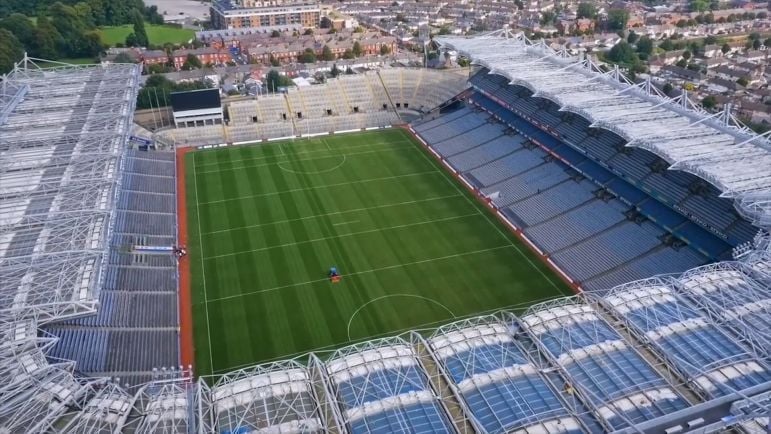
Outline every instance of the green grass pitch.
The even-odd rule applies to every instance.
[[[145,24],[146,30],[150,44],[161,45],[168,43],[173,43],[178,44],[187,43],[196,36],[194,30],[180,28],[175,26],[150,24]],[[118,43],[124,43],[127,36],[133,32],[133,25],[123,25],[121,26],[108,26],[100,28],[100,33],[102,42],[110,46],[114,46]]]
[[[434,326],[477,313],[523,305],[570,293],[568,288],[407,133],[398,128],[286,142],[191,152],[186,157],[187,206],[197,373],[205,375],[313,350],[336,348],[355,341],[398,333],[407,329]],[[325,275],[335,265],[343,275],[341,283],[332,284]]]

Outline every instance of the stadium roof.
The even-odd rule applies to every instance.
[[[763,227],[771,227],[771,143],[767,137],[755,134],[735,119],[727,109],[712,115],[691,102],[685,94],[673,99],[666,97],[648,82],[633,84],[621,75],[617,69],[605,72],[588,59],[568,55],[566,51],[556,51],[541,43],[532,43],[521,34],[514,34],[506,29],[472,37],[441,36],[436,39],[440,45],[470,58],[474,64],[485,66],[491,73],[507,77],[511,84],[527,87],[538,97],[546,98],[561,106],[560,110],[574,112],[592,122],[592,126],[610,130],[628,141],[627,146],[642,148],[654,153],[671,164],[671,169],[683,170],[705,179],[721,190],[722,196],[735,199],[738,208],[746,217]]]
[[[25,59],[0,85],[0,315],[16,317],[35,316],[44,321],[94,311],[99,285],[101,266],[106,256],[113,208],[115,204],[122,156],[130,127],[140,71],[136,65],[96,65],[82,66],[64,65],[40,70],[32,59]]]

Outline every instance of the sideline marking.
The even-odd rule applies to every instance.
[[[199,194],[198,190],[195,157],[196,153],[194,151],[193,156],[193,169],[194,185],[196,196],[196,208],[199,243],[201,262],[201,269],[203,285],[206,319],[207,327],[208,349],[210,361],[210,373],[213,373],[213,350],[211,344],[211,339],[210,324],[208,308],[208,297],[206,287],[204,256],[203,239],[201,231],[200,209]]]
[[[357,223],[361,220],[351,220],[353,221],[348,221],[336,223],[333,223],[332,226],[344,225],[349,224]]]
[[[441,307],[445,310],[451,315],[453,319],[457,318],[455,314],[451,310],[441,303],[431,298],[419,295],[399,293],[400,294],[395,294],[385,295],[372,299],[365,303],[360,306],[351,316],[348,322],[347,329],[348,340],[351,341],[350,329],[352,322],[354,318],[363,308],[372,303],[384,299],[394,297],[410,297],[422,299],[433,303]]]

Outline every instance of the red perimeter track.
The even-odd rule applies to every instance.
[[[192,366],[194,372],[194,354],[191,285],[190,254],[188,254],[178,259],[179,316],[180,340],[180,359],[183,367]],[[185,156],[193,148],[176,148],[176,167],[177,209],[178,243],[187,248],[188,244],[188,223],[186,202],[185,167]]]
[[[552,270],[577,294],[583,292],[578,284],[574,282],[560,269],[548,260],[548,255],[538,250],[524,235],[520,229],[513,227],[511,223],[504,218],[498,210],[492,203],[485,200],[479,191],[471,187],[468,183],[461,179],[459,174],[452,170],[443,169],[460,181],[463,186],[474,196],[479,203],[490,209],[497,219],[502,223],[536,255],[540,261]],[[407,125],[400,127],[416,140],[432,157],[445,166],[449,166],[446,162],[428,147],[424,141]]]

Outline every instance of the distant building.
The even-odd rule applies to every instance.
[[[320,7],[317,1],[311,0],[213,0],[210,8],[212,25],[216,29],[254,28],[298,25],[311,28],[318,27],[320,19]]]
[[[205,48],[193,49],[183,49],[173,51],[170,57],[174,67],[178,70],[181,69],[187,59],[188,55],[193,55],[204,65],[220,65],[232,60],[231,54],[228,50],[218,49],[210,47],[203,47]]]

